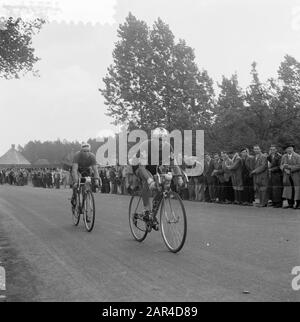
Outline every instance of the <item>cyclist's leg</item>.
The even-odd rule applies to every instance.
[[[74,182],[76,181],[72,178],[72,191],[71,204],[75,207],[77,202],[77,198],[78,186],[78,182]],[[81,176],[79,173],[79,183],[80,181]]]
[[[150,172],[143,167],[144,166],[140,166],[136,169],[135,173],[139,179],[140,178],[142,181],[142,187],[141,194],[145,211],[149,211],[151,210],[150,203],[151,192],[149,188],[149,183],[154,182],[153,178]]]
[[[73,186],[72,190],[71,203],[74,208],[76,205],[76,190]]]
[[[144,210],[150,212],[151,209],[150,202],[151,193],[148,185],[146,181],[143,181],[142,183],[142,187],[141,194],[144,207]]]
[[[144,182],[144,180],[147,184],[150,190],[154,190],[156,186],[154,181],[153,176],[150,171],[148,171],[145,167],[140,165],[135,172],[138,177]]]
[[[141,166],[138,166],[140,167],[136,170],[136,174],[141,180],[142,178],[142,189],[141,194],[144,207],[144,211],[145,217],[143,218],[148,218],[152,223],[152,227],[156,230],[158,230],[158,222],[155,214],[152,214],[151,209],[150,196],[151,198],[151,191],[156,187],[155,182],[153,178],[153,176],[150,171],[148,171],[145,167]],[[152,187],[155,186],[151,190],[151,185],[152,183]]]

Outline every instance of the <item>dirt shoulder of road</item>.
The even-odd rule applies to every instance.
[[[17,247],[13,242],[8,236],[8,233],[3,226],[3,220],[0,208],[0,266],[4,267],[5,273],[5,283],[6,289],[0,291],[0,302],[22,302],[35,301],[37,293],[35,288],[36,282],[36,277],[32,273],[32,267],[20,253],[17,248]]]

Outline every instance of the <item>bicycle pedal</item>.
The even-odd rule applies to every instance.
[[[152,226],[153,230],[158,231],[159,231],[159,225],[157,224],[155,224]]]
[[[151,224],[147,224],[146,228],[147,226],[147,231],[149,234],[152,230],[152,225]]]

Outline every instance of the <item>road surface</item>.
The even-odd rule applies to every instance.
[[[69,202],[70,190],[62,190],[27,187],[13,187],[0,185],[0,265],[6,269],[6,291],[0,291],[2,300],[9,301],[216,301],[300,301],[300,292],[293,291],[291,284],[294,277],[291,273],[293,267],[300,266],[300,211],[265,208],[246,207],[192,202],[185,202],[188,218],[188,232],[186,244],[180,253],[174,254],[168,251],[163,242],[160,232],[152,232],[142,244],[134,241],[130,233],[127,216],[129,196],[97,194],[96,199],[97,216],[93,233],[86,233],[82,222],[78,228],[72,225]]]

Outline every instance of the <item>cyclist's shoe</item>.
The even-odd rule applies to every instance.
[[[160,230],[159,229],[159,224],[157,219],[156,216],[155,216],[152,221],[152,228],[156,231]]]
[[[135,213],[133,216],[133,223],[136,227],[137,226],[137,222],[138,214]]]
[[[148,222],[152,221],[152,216],[149,210],[145,210],[144,212],[144,216],[143,217],[144,221]]]
[[[156,231],[160,230],[159,229],[159,224],[157,219],[156,216],[153,216],[150,211],[146,210],[144,213],[144,221],[145,221],[147,225],[148,231],[149,233],[153,228]]]
[[[72,212],[74,213],[75,212],[77,201],[76,203],[76,198],[74,198],[74,195],[71,199]]]
[[[71,200],[71,204],[75,209],[76,203],[76,198],[73,196],[72,196]]]
[[[152,228],[152,216],[149,210],[145,210],[144,213],[144,214],[143,218],[146,224],[147,230],[149,232],[151,232]]]

